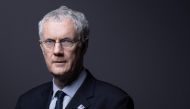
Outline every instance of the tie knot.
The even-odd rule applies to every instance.
[[[63,99],[66,94],[62,91],[58,90],[55,95],[55,97],[57,97],[59,99]]]

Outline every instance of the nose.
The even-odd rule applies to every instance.
[[[55,56],[62,56],[63,54],[63,48],[62,48],[60,43],[56,42],[58,43],[55,43],[54,49],[53,52]]]

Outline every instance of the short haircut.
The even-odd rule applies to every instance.
[[[79,37],[82,41],[86,41],[84,40],[88,39],[89,33],[89,25],[87,20],[84,14],[81,12],[70,9],[69,8],[65,6],[61,6],[61,7],[46,14],[42,19],[43,20],[40,20],[38,25],[39,31],[39,35],[41,40],[42,39],[43,33],[43,27],[46,22],[50,20],[61,21],[62,21],[66,18],[72,19],[74,23],[75,28],[78,33],[81,36]]]

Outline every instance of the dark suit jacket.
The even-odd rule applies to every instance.
[[[85,108],[86,109],[134,109],[133,102],[129,95],[120,89],[107,83],[100,81],[96,79],[89,73],[87,73],[87,77],[84,82],[74,96],[67,106],[66,109],[77,109],[78,106],[82,104]],[[49,105],[51,100],[52,94],[53,93],[52,82],[48,82],[30,90],[21,96],[19,98],[17,102],[16,107],[15,109],[49,109]]]

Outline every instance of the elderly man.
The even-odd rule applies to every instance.
[[[90,73],[83,65],[83,57],[87,49],[88,45],[89,33],[89,29],[88,22],[83,13],[70,9],[65,6],[61,6],[61,7],[46,14],[43,18],[39,23],[40,46],[45,59],[46,64],[48,69],[53,76],[53,80],[32,89],[27,92],[21,96],[19,98],[15,109],[88,109],[133,109],[133,104],[132,100],[127,93],[116,87],[107,83],[98,80],[93,77]]]

